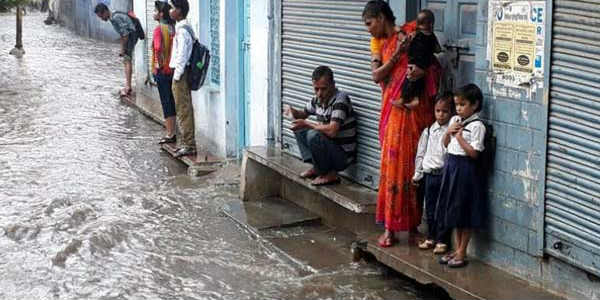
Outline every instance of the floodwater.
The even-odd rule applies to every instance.
[[[0,275],[0,299],[417,299],[415,287],[376,265],[361,263],[347,263],[333,268],[306,273],[288,262],[222,214],[219,209],[229,201],[237,201],[238,175],[234,166],[200,178],[188,178],[185,168],[160,151],[156,143],[162,134],[162,128],[119,101],[116,94],[122,83],[122,74],[117,45],[83,39],[58,26],[44,26],[42,14],[29,14],[24,19],[24,42],[25,56],[20,60],[8,54],[15,40],[14,16],[0,15]]]

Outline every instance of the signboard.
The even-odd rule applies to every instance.
[[[543,78],[544,68],[543,64],[544,58],[544,51],[545,1],[521,1],[489,0],[488,33],[488,57],[493,71],[497,76],[495,82],[512,87],[529,87],[535,78]]]

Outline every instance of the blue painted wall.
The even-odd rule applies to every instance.
[[[503,87],[495,83],[486,56],[488,44],[488,0],[480,0],[478,9],[475,82],[484,91],[484,116],[493,125],[497,142],[494,172],[490,182],[489,199],[489,221],[487,230],[475,234],[470,252],[484,261],[518,275],[550,290],[562,293],[570,298],[600,299],[600,280],[575,267],[551,257],[543,256],[543,235],[544,199],[547,134],[548,101],[545,94],[548,89],[548,80],[543,89],[534,89],[528,90]],[[549,68],[549,40],[546,39],[546,68]],[[546,20],[551,20],[552,16],[549,2]]]

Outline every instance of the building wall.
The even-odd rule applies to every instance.
[[[268,59],[269,47],[269,36],[270,8],[269,1],[253,1],[251,4],[251,38],[250,45],[251,59],[250,63],[252,72],[251,77],[251,90],[248,120],[250,131],[248,144],[251,146],[263,145],[267,145],[268,125],[268,111],[269,65]]]
[[[214,1],[190,1],[190,11],[187,18],[200,42],[206,45],[211,49],[217,49],[220,53],[211,53],[211,56],[221,58],[211,60],[211,64],[218,64],[212,66],[204,85],[197,91],[192,91],[192,100],[194,111],[196,146],[199,151],[208,151],[215,155],[223,157],[238,157],[240,148],[238,144],[239,134],[240,106],[239,77],[239,29],[238,10],[234,9],[238,5],[238,1],[217,0],[219,9],[219,17],[210,16],[214,11],[210,8]],[[137,93],[142,96],[137,99],[137,105],[162,120],[162,113],[159,97],[156,87],[147,84],[148,68],[143,56],[148,46],[145,42],[138,42],[135,53],[135,76]],[[148,8],[147,0],[137,2],[133,5],[137,16],[145,16]],[[143,26],[147,27],[145,18],[140,20]],[[231,70],[226,73],[219,70]],[[216,20],[217,24],[210,24]],[[218,47],[212,43],[219,43]],[[152,33],[150,28],[147,33]],[[211,78],[217,75],[219,78]],[[235,22],[226,20],[236,20]]]
[[[495,167],[490,183],[489,216],[488,228],[484,231],[476,233],[470,251],[486,262],[506,270],[547,289],[564,294],[573,299],[600,299],[600,279],[559,260],[543,255],[543,218],[547,133],[548,99],[547,84],[542,88],[509,88],[496,84],[486,53],[490,37],[488,37],[488,0],[480,0],[478,15],[476,53],[476,83],[481,87],[485,97],[483,113],[493,126],[497,140]],[[546,20],[551,20],[550,2],[548,3]],[[546,34],[550,35],[551,30],[546,30]],[[551,56],[547,50],[546,57]]]
[[[109,22],[104,22],[97,17],[94,13],[94,8],[97,3],[96,1],[64,0],[58,0],[58,14],[59,22],[70,28],[78,34],[90,38],[105,41],[116,42],[119,37]],[[110,10],[127,11],[132,10],[133,5],[131,0],[112,0],[109,6]]]

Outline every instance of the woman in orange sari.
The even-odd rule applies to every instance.
[[[433,100],[437,91],[441,69],[437,59],[426,71],[416,67],[408,69],[407,45],[410,41],[411,34],[416,30],[416,23],[412,21],[400,27],[395,26],[395,18],[388,4],[381,0],[368,1],[363,11],[363,19],[368,30],[371,34],[372,70],[373,80],[382,86],[382,100],[379,133],[381,149],[381,171],[376,214],[376,222],[384,225],[385,231],[378,239],[379,246],[390,247],[396,242],[395,232],[415,230],[421,219],[421,208],[416,198],[416,187],[411,182],[415,167],[414,162],[419,138],[422,131],[434,121]],[[410,110],[401,101],[402,84],[407,75],[418,76],[425,73],[425,90],[417,106]]]

